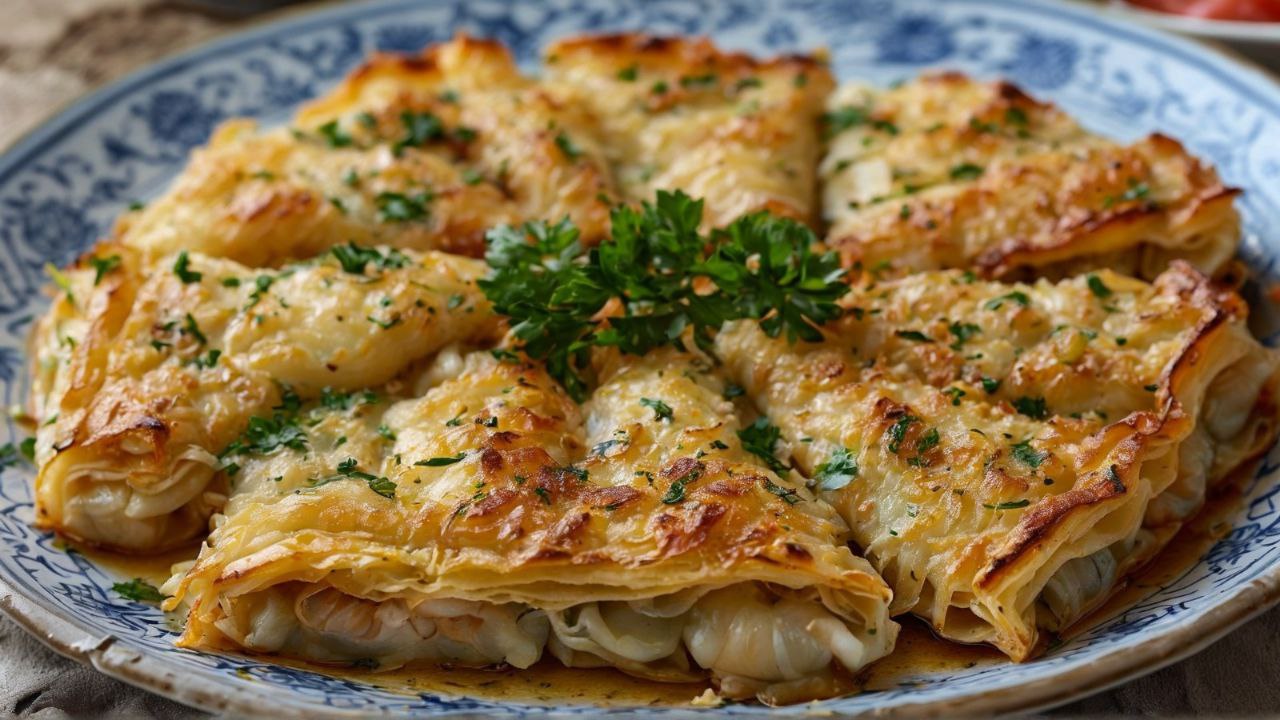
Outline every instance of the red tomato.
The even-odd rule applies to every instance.
[[[1232,20],[1266,22],[1280,22],[1280,0],[1127,0],[1132,4],[1167,13],[1220,20]]]

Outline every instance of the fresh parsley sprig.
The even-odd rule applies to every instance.
[[[576,400],[585,397],[587,381],[583,376],[591,346],[611,346],[629,354],[641,354],[665,344],[680,347],[687,329],[698,346],[709,352],[713,333],[728,320],[757,319],[768,336],[820,340],[819,326],[841,315],[836,301],[849,290],[840,262],[834,253],[815,254],[816,236],[803,224],[763,212],[745,215],[727,227],[705,234],[699,231],[704,205],[681,192],[659,192],[655,201],[639,208],[620,206],[612,210],[610,238],[594,249],[583,250],[577,228],[566,219],[554,224],[531,222],[517,228],[503,225],[488,232],[486,259],[493,272],[479,284],[497,312],[513,319],[513,333],[530,357],[546,361],[548,370]]]

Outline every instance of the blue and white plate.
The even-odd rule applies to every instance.
[[[302,101],[323,92],[374,50],[413,51],[462,31],[506,42],[529,68],[547,42],[578,32],[635,29],[658,33],[709,34],[725,46],[767,53],[829,47],[838,76],[887,83],[932,67],[956,68],[984,77],[1003,76],[1064,106],[1096,131],[1128,139],[1156,129],[1179,138],[1215,164],[1229,183],[1242,187],[1247,233],[1242,255],[1258,277],[1267,278],[1280,255],[1280,89],[1263,75],[1187,41],[1108,20],[1086,9],[1016,0],[556,0],[538,4],[516,0],[391,0],[344,5],[268,25],[162,63],[90,96],[53,119],[0,157],[0,399],[12,405],[25,397],[24,335],[44,306],[42,265],[67,262],[101,236],[128,203],[158,194],[220,121],[239,115],[280,122]],[[0,606],[53,647],[115,676],[192,705],[270,717],[459,714],[502,716],[602,713],[592,706],[533,706],[430,694],[407,694],[260,661],[174,649],[174,634],[156,609],[122,599],[109,588],[121,578],[81,554],[64,552],[52,536],[32,529],[31,468],[15,465],[0,473]],[[1031,663],[986,665],[947,673],[920,672],[893,689],[821,703],[820,709],[840,713],[987,713],[1061,703],[1147,672],[1198,650],[1280,599],[1280,453],[1273,451],[1253,481],[1228,533],[1190,570],[1119,616]],[[726,714],[797,716],[815,709],[730,706]],[[1259,303],[1255,325],[1271,341],[1280,318]],[[691,710],[622,708],[607,712],[666,717]],[[21,438],[16,426],[0,427],[0,443]]]

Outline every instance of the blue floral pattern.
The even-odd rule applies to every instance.
[[[391,0],[340,7],[247,33],[157,67],[87,99],[52,121],[0,158],[0,403],[20,403],[26,392],[22,343],[32,318],[44,309],[42,265],[66,262],[90,245],[129,202],[157,194],[220,120],[239,114],[279,123],[304,99],[317,95],[375,50],[411,51],[461,30],[502,40],[531,68],[541,45],[575,31],[643,28],[656,33],[709,33],[732,47],[777,52],[827,46],[839,76],[886,83],[930,67],[953,67],[985,77],[1007,76],[1059,102],[1094,128],[1126,137],[1157,129],[1176,136],[1217,165],[1230,183],[1250,189],[1240,202],[1247,222],[1242,257],[1259,276],[1274,277],[1280,244],[1280,94],[1261,78],[1179,41],[1107,23],[1081,10],[1016,0],[635,0]],[[272,699],[267,707],[310,713],[466,713],[509,716],[545,715],[552,709],[431,694],[408,695],[360,682],[241,657],[208,655],[173,648],[173,634],[158,610],[123,600],[109,588],[118,579],[79,553],[64,551],[52,536],[32,529],[31,469],[15,466],[0,470],[0,578],[14,591],[94,637],[113,636],[118,646],[147,658],[159,658],[171,672],[217,682],[229,696]],[[894,689],[823,703],[820,709],[846,713],[889,710],[916,703],[963,699],[1080,669],[1117,650],[1155,640],[1175,628],[1204,620],[1222,602],[1241,595],[1256,581],[1280,576],[1280,453],[1273,451],[1260,470],[1230,531],[1193,569],[1113,620],[1026,666],[980,666],[953,673],[921,673]],[[1256,323],[1271,344],[1280,338],[1280,313],[1257,297]],[[729,706],[724,714],[800,716],[812,709]],[[595,716],[629,711],[578,707],[558,710]],[[20,437],[12,423],[5,423],[0,443]],[[669,710],[647,709],[645,716],[669,715]]]

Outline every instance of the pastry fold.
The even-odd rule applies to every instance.
[[[823,328],[824,342],[790,346],[745,323],[729,327],[716,339],[716,351],[730,374],[780,429],[798,466],[850,524],[854,538],[894,590],[893,610],[923,615],[942,636],[965,642],[990,642],[1018,661],[1031,656],[1041,632],[1061,629],[1103,601],[1131,571],[1153,556],[1201,505],[1206,492],[1275,441],[1277,356],[1251,337],[1245,325],[1247,307],[1235,293],[1215,286],[1185,263],[1176,263],[1151,285],[1105,271],[1067,281],[1012,285],[980,282],[961,272],[929,272],[853,290],[845,319]]]
[[[482,256],[485,231],[494,225],[571,217],[589,242],[605,234],[613,189],[594,137],[578,110],[519,73],[508,51],[498,43],[462,37],[414,55],[376,55],[329,94],[304,106],[288,126],[263,132],[250,120],[232,120],[217,129],[207,146],[194,151],[186,168],[162,197],[120,219],[115,234],[119,241],[153,258],[184,249],[256,266],[276,266],[293,259],[305,259],[347,241]]]
[[[850,688],[850,673],[889,652],[898,628],[887,616],[889,591],[867,564],[844,546],[845,524],[830,507],[741,449],[735,416],[708,361],[672,351],[658,351],[644,358],[611,356],[602,361],[601,386],[581,409],[536,365],[470,355],[455,376],[373,418],[346,414],[315,425],[309,454],[287,449],[245,462],[243,484],[193,568],[173,581],[174,599],[191,605],[183,647],[255,650],[320,661],[392,667],[414,661],[527,667],[546,653],[572,667],[609,666],[660,682],[712,678],[723,695],[783,702],[830,696]]]
[[[884,91],[853,85],[842,87],[828,99],[826,154],[820,167],[829,246],[840,249],[850,264],[910,271],[961,268],[1004,279],[1057,278],[1100,267],[1151,280],[1174,259],[1185,259],[1207,274],[1217,274],[1233,256],[1239,241],[1240,219],[1232,201],[1239,191],[1224,185],[1213,168],[1190,155],[1176,140],[1155,133],[1126,146],[1088,132],[1057,107],[1033,99],[1008,82],[976,82],[956,72],[923,77]]]
[[[36,446],[36,522],[81,540],[125,551],[153,552],[182,544],[206,532],[208,516],[225,501],[237,454],[289,441],[288,429],[271,423],[271,409],[329,392],[380,385],[448,344],[496,335],[499,323],[475,283],[484,270],[479,261],[436,253],[409,256],[390,249],[343,247],[344,252],[272,272],[257,271],[225,259],[185,254],[144,266],[128,248],[98,248],[98,257],[116,257],[121,264],[99,276],[93,269],[71,270],[52,310],[38,322],[31,340],[34,374],[30,408],[39,425]],[[247,424],[256,414],[268,417],[261,424]]]
[[[744,214],[764,209],[813,224],[817,217],[815,172],[819,151],[818,122],[825,98],[835,84],[823,56],[795,55],[764,59],[718,49],[709,40],[627,34],[571,38],[551,44],[543,54],[548,84],[594,114],[605,153],[624,198],[635,203],[652,199],[658,189],[680,189],[707,202],[703,220],[710,226],[724,225]]]

